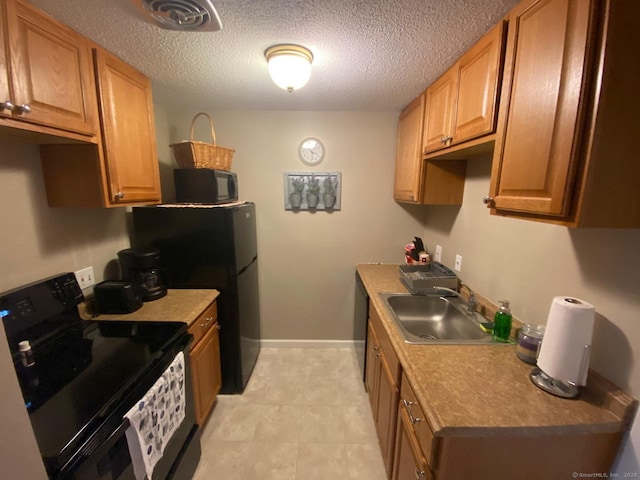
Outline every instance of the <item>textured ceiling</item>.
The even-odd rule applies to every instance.
[[[223,25],[220,32],[180,32],[165,30],[150,23],[129,0],[29,0],[36,6],[117,55],[149,76],[153,83],[155,99],[170,108],[221,110],[301,110],[398,111],[433,81],[515,4],[515,0],[213,0]],[[310,49],[314,55],[313,70],[310,82],[301,90],[289,93],[276,87],[270,80],[263,53],[266,48],[277,43],[298,43]]]

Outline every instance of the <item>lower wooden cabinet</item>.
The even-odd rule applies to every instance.
[[[371,406],[378,439],[387,475],[390,479],[392,470],[393,462],[397,416],[397,409],[399,394],[399,364],[394,352],[390,348],[390,344],[385,332],[379,322],[375,310],[371,309],[372,315],[370,319],[368,328],[366,384]]]
[[[197,425],[203,425],[211,411],[221,387],[220,351],[219,344],[219,325],[217,321],[217,305],[214,301],[198,318],[191,326],[188,331],[194,335],[194,342],[190,354],[196,421]]]
[[[418,441],[410,419],[408,415],[403,409],[401,404],[398,413],[398,420],[392,480],[407,480],[422,479],[431,480],[433,478],[418,444]]]

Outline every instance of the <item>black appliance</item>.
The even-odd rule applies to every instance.
[[[369,296],[358,272],[356,270],[355,277],[355,286],[354,324],[353,335],[357,357],[359,364],[363,381],[365,380],[366,370],[366,348],[369,308]]]
[[[238,183],[236,173],[217,169],[197,168],[189,168],[185,169],[174,169],[174,180],[177,203],[194,203],[213,204],[230,203],[238,200]]]
[[[219,324],[222,378],[222,393],[241,393],[244,389],[255,364],[260,348],[260,326],[255,203],[247,202],[241,204],[225,205],[164,205],[133,208],[134,231],[132,245],[159,249],[162,268],[166,271],[168,286],[172,288],[206,288],[216,289],[221,293],[217,300]]]
[[[94,296],[97,312],[101,314],[120,314],[131,313],[141,308],[143,304],[142,299],[138,291],[131,282],[111,280],[107,280],[94,285]]]
[[[137,290],[143,302],[152,301],[164,297],[167,293],[167,289],[164,278],[164,274],[160,268],[160,251],[153,249],[143,249],[129,248],[118,252],[118,257],[121,267],[123,281],[131,282],[135,290]]]
[[[53,479],[88,480],[135,480],[125,432],[130,425],[124,416],[157,380],[180,352],[185,354],[185,368],[189,370],[189,348],[192,338],[183,323],[155,322],[87,321],[80,318],[77,306],[84,298],[73,273],[66,273],[0,294],[0,311],[17,375],[36,440],[49,476]],[[168,443],[162,457],[155,468],[152,480],[191,478],[200,457],[200,435],[195,420],[190,372],[185,372],[185,418]]]

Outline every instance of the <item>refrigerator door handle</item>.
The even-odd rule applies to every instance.
[[[249,263],[238,272],[238,275],[240,275],[244,273],[251,265],[257,261],[257,256],[255,256]]]

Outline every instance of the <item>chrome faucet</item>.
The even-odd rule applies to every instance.
[[[477,305],[474,292],[472,291],[465,285],[465,286],[469,291],[469,297],[467,301],[460,293],[455,290],[446,287],[434,286],[433,288],[434,290],[447,292],[456,296],[460,298],[466,305],[465,309],[468,314],[472,314],[476,312]]]

